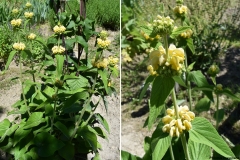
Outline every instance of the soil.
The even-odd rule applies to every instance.
[[[120,105],[120,99],[119,92],[120,82],[119,77],[114,79],[114,85],[116,86],[117,94],[107,97],[108,104],[109,108],[107,113],[102,102],[99,105],[96,112],[101,114],[107,121],[109,125],[110,131],[108,135],[108,140],[103,139],[99,138],[98,140],[102,146],[102,150],[99,153],[102,160],[120,160],[120,108],[119,103]],[[19,81],[11,81],[10,79],[17,76],[19,73],[19,67],[13,61],[9,68],[4,75],[0,74],[0,121],[7,118],[11,121],[13,121],[15,117],[13,116],[7,116],[8,111],[12,110],[12,106],[16,101],[20,99],[21,90],[21,86]],[[116,45],[118,43],[116,39],[119,33],[116,31],[110,31],[110,38],[115,45],[114,51],[116,51],[111,53],[116,53],[119,49],[119,45]],[[52,34],[52,32],[48,24],[40,26],[40,33],[45,36],[48,36]],[[90,45],[94,45],[94,37],[90,41]],[[89,154],[88,157],[89,160],[92,159],[93,155]],[[111,54],[109,51],[107,54]],[[0,154],[0,159],[2,159],[1,156]]]

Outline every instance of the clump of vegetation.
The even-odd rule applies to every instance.
[[[87,18],[96,20],[96,23],[106,28],[113,29],[119,29],[120,23],[120,5],[119,0],[107,0],[103,1],[99,0],[92,0],[87,2]]]

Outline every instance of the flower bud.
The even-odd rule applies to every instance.
[[[166,115],[166,116],[162,118],[162,122],[165,124],[171,123],[170,122],[174,119],[168,115]]]
[[[192,127],[191,123],[189,121],[185,120],[184,119],[183,124],[185,127],[188,132]]]

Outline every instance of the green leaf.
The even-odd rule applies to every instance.
[[[153,81],[155,77],[153,76],[149,76],[146,80],[144,86],[141,91],[139,98],[139,101],[141,101],[147,90],[149,86]]]
[[[143,157],[142,156],[142,160],[147,160],[152,159],[151,154],[152,156],[151,147],[151,138],[149,137],[145,137],[144,142],[144,149],[145,153]]]
[[[209,160],[211,156],[211,148],[208,146],[204,144],[199,143],[189,140],[188,142],[188,146],[190,159],[195,160]]]
[[[211,101],[206,97],[203,98],[199,101],[198,102],[195,106],[195,110],[200,113],[200,112],[207,111],[209,110],[211,103]]]
[[[196,62],[191,63],[190,65],[188,65],[187,69],[189,72],[193,69],[194,65]]]
[[[174,30],[170,36],[173,40],[174,39],[180,35],[182,33],[189,29],[191,29],[191,27],[189,26],[181,26],[183,27],[178,27],[178,28]]]
[[[163,77],[157,76],[159,77],[156,77],[153,83],[151,95],[150,100],[150,108],[148,124],[148,126],[149,130],[152,126],[157,117],[160,113],[162,109],[164,106],[166,98],[168,97],[171,92],[173,88],[175,83],[173,79],[170,77]]]
[[[162,128],[164,125],[162,121],[160,121],[158,125],[152,135],[151,147],[152,153],[152,158],[153,160],[157,160],[162,159],[165,154],[167,151],[171,143],[171,139],[172,139],[169,135],[168,133],[164,133],[162,130]]]
[[[15,50],[11,51],[8,57],[8,59],[5,66],[5,70],[7,70],[9,66],[13,59],[13,58],[17,52],[18,51]]]
[[[10,136],[15,132],[19,125],[17,124],[12,125],[10,128],[8,128],[4,134],[4,135],[1,136],[0,143],[3,142],[6,136]]]
[[[11,124],[9,120],[8,119],[4,119],[1,123],[0,121],[0,138],[3,134],[4,136],[4,134],[9,128]]]
[[[57,77],[59,77],[59,79],[62,74],[64,61],[64,56],[62,55],[56,55],[57,63]]]
[[[48,116],[52,116],[54,111],[54,110],[51,104],[49,104],[49,103],[45,105],[45,115]]]
[[[65,101],[63,108],[67,108],[71,106],[76,102],[81,99],[83,99],[83,100],[87,98],[89,96],[88,92],[84,91],[85,92],[79,92],[74,94],[69,98]]]
[[[199,87],[209,86],[209,85],[205,77],[202,73],[201,71],[191,71],[193,72],[189,72],[188,79],[189,81],[193,82]]]
[[[101,77],[102,80],[106,91],[108,95],[109,92],[108,87],[108,75],[106,70],[103,70],[99,69],[98,72]]]
[[[69,144],[68,142],[65,146],[58,150],[59,155],[65,159],[66,160],[70,160],[74,159],[75,151],[75,149],[73,145],[69,142]]]
[[[233,100],[240,101],[240,98],[234,95],[231,91],[227,89],[224,89],[218,93],[223,94],[233,99]]]
[[[53,125],[58,129],[68,138],[70,137],[69,134],[69,132],[66,126],[62,123],[58,121]]]
[[[75,27],[75,23],[72,19],[67,27],[67,29],[70,29]]]
[[[64,143],[59,140],[53,136],[46,132],[42,132],[38,134],[37,134],[35,138],[34,139],[34,144],[35,144],[37,148],[37,152],[40,157],[48,157],[54,154],[54,152],[60,149],[64,146]]]
[[[173,78],[175,82],[176,82],[182,86],[186,87],[187,89],[187,87],[184,81],[181,76],[174,76]]]
[[[80,44],[84,47],[85,52],[88,52],[88,45],[84,38],[81,36],[76,36],[76,42]]]
[[[156,141],[156,140],[155,138],[152,142],[151,149],[152,147],[152,160],[157,160],[162,159],[165,154],[167,151],[171,143],[171,137],[167,134],[166,136],[162,137]]]
[[[193,54],[195,54],[195,48],[193,43],[193,39],[191,38],[189,38],[185,41],[187,41],[187,45]]]
[[[39,125],[40,124],[45,121],[45,119],[41,117],[43,117],[43,112],[35,112],[33,113],[32,113],[24,126],[24,129],[28,129]]]
[[[138,160],[142,159],[138,157],[134,155],[133,155],[128,152],[121,150],[121,160]]]
[[[78,77],[74,76],[75,77],[71,76],[72,78],[73,79],[69,79],[70,77],[66,75],[64,78],[64,79],[68,79],[66,81],[67,84],[70,88],[70,90],[76,90],[81,88],[86,87],[89,85],[88,80],[84,77],[80,75]]]
[[[217,122],[221,122],[223,120],[225,111],[223,110],[225,109],[220,109],[215,112],[213,118],[214,116],[214,120],[215,118]],[[217,116],[218,113],[218,118]]]
[[[97,152],[97,138],[96,134],[89,130],[89,129],[85,124],[84,126],[79,128],[77,134],[78,132],[78,135],[82,136],[89,144],[92,148],[95,153]]]
[[[13,146],[14,146],[22,140],[23,138],[28,136],[28,135],[31,131],[31,129],[27,129],[26,131],[23,127],[24,126],[26,122],[21,122],[21,124],[20,124],[18,129],[16,131],[13,138]]]
[[[108,133],[110,132],[108,122],[98,113],[97,113],[93,115],[95,116],[95,117],[98,122],[105,128]]]
[[[234,156],[233,152],[230,149],[226,143],[218,133],[216,130],[208,120],[204,118],[200,117],[196,117],[192,122],[192,128],[193,129],[189,130],[189,140],[193,141],[194,142],[204,144],[211,147],[217,152],[223,156],[229,158],[233,158]]]
[[[232,148],[233,153],[235,154],[236,158],[239,158],[240,160],[240,144],[236,145],[236,146]]]

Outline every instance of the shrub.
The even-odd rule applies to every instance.
[[[88,1],[86,7],[87,14],[87,18],[96,20],[96,23],[103,26],[103,27],[111,29],[119,29],[120,23],[120,5],[119,0],[104,0],[106,1],[98,0],[90,0],[92,1]]]

